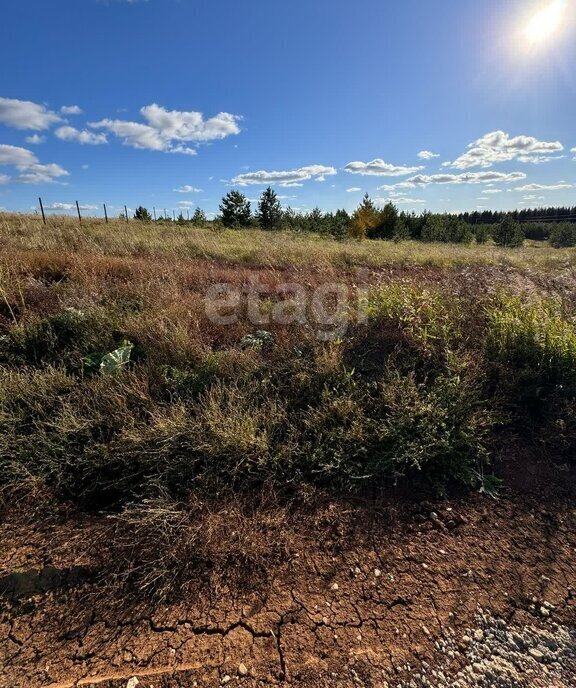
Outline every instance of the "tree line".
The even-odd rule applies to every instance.
[[[498,245],[512,247],[522,246],[525,239],[548,241],[555,247],[576,246],[576,208],[548,208],[517,210],[508,212],[494,211],[476,211],[471,213],[445,214],[426,212],[419,214],[400,211],[391,201],[379,209],[367,193],[353,214],[342,209],[334,212],[324,212],[317,207],[306,213],[296,212],[291,207],[283,208],[275,191],[269,186],[262,194],[253,213],[251,201],[238,190],[232,190],[225,195],[219,206],[220,215],[210,223],[232,229],[259,228],[268,231],[286,231],[314,233],[338,239],[409,240],[450,243],[484,243],[491,239]],[[208,222],[205,213],[197,207],[192,218],[188,221],[181,212],[176,219],[176,224],[202,226]],[[152,221],[149,211],[143,207],[138,207],[133,218],[143,221]],[[157,222],[173,221],[160,217]]]

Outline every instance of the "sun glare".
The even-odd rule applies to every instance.
[[[553,0],[536,12],[530,20],[525,33],[526,37],[531,44],[536,44],[544,42],[557,32],[561,27],[565,15],[566,5],[566,0]]]

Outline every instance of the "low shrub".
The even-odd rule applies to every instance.
[[[534,303],[529,303],[517,296],[502,296],[498,304],[488,311],[488,320],[487,343],[489,356],[517,369],[527,370],[538,380],[572,387],[576,381],[576,328],[574,322],[565,316],[562,303],[555,299],[541,299]]]
[[[418,382],[413,375],[406,376],[393,369],[387,371],[384,379],[350,395],[326,390],[321,404],[299,417],[290,437],[290,442],[299,458],[298,465],[301,473],[324,484],[337,483],[343,488],[356,490],[364,486],[399,483],[408,479],[440,487],[454,481],[474,485],[474,472],[487,458],[486,440],[493,423],[492,415],[483,403],[480,384],[470,378],[448,374]]]
[[[44,318],[35,318],[13,326],[0,342],[0,363],[12,365],[54,365],[77,371],[82,370],[85,357],[100,351],[105,353],[115,349],[119,339],[115,330],[115,321],[111,313],[102,309],[90,312],[86,312],[73,308],[70,308]]]

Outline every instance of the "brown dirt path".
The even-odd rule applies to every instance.
[[[556,475],[558,485],[549,491],[517,489],[494,501],[477,496],[410,507],[390,506],[379,513],[358,508],[342,525],[297,538],[285,562],[271,571],[268,584],[255,583],[252,590],[237,591],[215,578],[211,587],[199,585],[197,593],[177,604],[158,608],[102,595],[76,571],[32,577],[45,592],[24,589],[18,599],[6,592],[0,599],[0,688],[22,688],[96,686],[103,688],[175,688],[228,685],[249,687],[278,685],[315,687],[482,686],[568,688],[576,685],[576,510],[569,476]],[[62,552],[76,527],[89,528],[89,522],[65,523],[38,534],[28,527],[5,522],[1,531],[3,573],[45,568],[47,559],[57,572],[74,562],[45,557],[50,548]],[[350,506],[334,501],[332,510],[351,513]]]

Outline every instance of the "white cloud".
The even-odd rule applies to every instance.
[[[61,126],[54,132],[56,137],[64,141],[70,142],[74,141],[81,144],[96,145],[107,144],[108,142],[105,134],[101,133],[97,134],[86,130],[79,130],[70,126]]]
[[[336,175],[337,171],[334,167],[330,167],[321,165],[311,165],[288,171],[259,171],[242,174],[237,176],[232,179],[232,183],[242,186],[254,184],[259,185],[277,184],[283,187],[297,187],[302,186],[302,182],[314,179],[317,180],[324,180],[326,176]]]
[[[519,162],[536,164],[540,164],[550,162],[556,160],[564,159],[567,156],[563,155],[548,156],[542,155],[521,155],[516,158]]]
[[[348,193],[360,192],[363,190],[359,187],[353,187],[351,188],[346,189],[347,194]]]
[[[22,130],[47,130],[51,125],[61,121],[61,117],[49,110],[43,105],[37,104],[33,102],[6,98],[0,98],[0,123]]]
[[[4,184],[9,182],[10,178],[8,175],[0,175],[0,184]]]
[[[189,208],[194,206],[195,205],[194,202],[188,201],[179,201],[177,205],[182,208]]]
[[[25,141],[30,144],[34,145],[38,145],[43,143],[46,141],[46,137],[38,134],[35,134],[25,137]]]
[[[417,156],[421,159],[425,160],[429,160],[435,158],[440,157],[440,154],[437,154],[427,150],[423,150],[418,153]]]
[[[554,159],[549,157],[549,153],[565,150],[561,142],[544,142],[530,136],[523,135],[512,138],[506,133],[502,131],[495,131],[485,135],[468,145],[468,150],[461,156],[454,161],[443,163],[444,166],[449,166],[461,169],[466,169],[474,167],[491,167],[494,163],[510,161],[517,159],[522,162],[543,162],[547,159]]]
[[[168,111],[164,108],[153,104],[140,110],[151,126],[161,131],[170,139],[185,141],[203,142],[223,139],[229,136],[241,132],[238,125],[239,117],[228,113],[221,113],[207,120],[204,119],[202,113],[195,112]]]
[[[74,105],[70,106],[62,106],[60,109],[60,113],[64,115],[79,115],[83,113],[82,109],[78,106],[77,105]]]
[[[140,112],[147,123],[106,119],[96,122],[88,123],[90,127],[109,131],[121,139],[125,144],[136,148],[192,155],[196,155],[196,150],[184,144],[189,143],[203,143],[221,139],[240,133],[239,116],[223,112],[209,119],[204,119],[203,113],[195,112],[169,111],[155,103],[141,108]]]
[[[470,173],[453,174],[443,173],[432,175],[416,175],[402,182],[392,185],[386,185],[379,187],[380,190],[393,191],[397,189],[407,189],[419,187],[424,187],[434,184],[446,185],[447,184],[486,184],[498,182],[509,183],[526,179],[527,175],[521,172],[504,173],[496,172],[468,172]]]
[[[547,185],[545,184],[540,184],[534,183],[515,188],[514,191],[525,192],[539,191],[548,190],[552,191],[554,190],[558,190],[574,188],[576,185],[571,184],[563,182],[558,182],[560,183]]]
[[[23,183],[49,183],[54,182],[56,178],[69,175],[67,171],[57,164],[41,164],[36,156],[29,150],[19,147],[8,145],[0,145],[0,165],[11,166],[15,167],[20,173],[14,180]]]
[[[16,181],[29,184],[44,183],[53,183],[57,177],[68,176],[68,172],[60,166],[56,164],[37,164],[23,171],[16,179]]]
[[[388,203],[399,204],[407,204],[411,205],[418,204],[423,204],[426,202],[421,199],[414,199],[406,197],[397,197],[396,196],[389,198],[377,198],[373,200],[376,205],[384,205]]]
[[[62,210],[67,211],[72,210],[76,210],[76,203],[67,203],[55,202],[51,204],[43,206],[47,210]],[[99,206],[95,205],[87,204],[80,204],[79,206],[81,210],[97,210]]]
[[[0,165],[10,165],[23,169],[31,166],[39,162],[34,153],[26,149],[19,147],[8,145],[0,145]]]
[[[485,194],[493,194],[502,193],[502,189],[486,189],[482,192]]]
[[[122,139],[124,144],[141,149],[164,151],[169,148],[169,144],[156,129],[140,123],[117,120],[104,119],[99,122],[89,123],[92,128],[106,129],[117,136]]]
[[[196,188],[190,185],[183,185],[183,186],[173,190],[176,192],[181,193],[197,193],[202,192],[202,189]]]
[[[543,200],[546,198],[543,196],[531,195],[527,195],[522,197],[524,201],[532,201]]]
[[[371,176],[401,176],[413,173],[425,169],[420,166],[416,167],[398,166],[387,163],[380,159],[376,159],[367,163],[355,161],[348,164],[343,168],[350,173]]]

